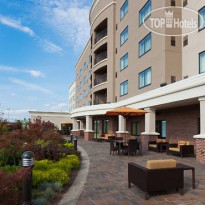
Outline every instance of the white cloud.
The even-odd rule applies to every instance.
[[[59,103],[57,104],[52,106],[51,109],[51,110],[56,111],[67,111],[68,109],[68,105],[65,103]]]
[[[41,40],[40,43],[41,41],[41,45],[44,50],[45,51],[49,53],[60,53],[58,54],[62,53],[63,49],[59,46],[50,41],[46,40]]]
[[[11,77],[10,81],[15,84],[22,86],[27,89],[37,91],[48,94],[52,94],[53,93],[49,90],[40,86],[26,82],[18,79],[12,78]]]
[[[9,94],[13,97],[18,96],[16,95],[18,94],[14,93]]]
[[[37,78],[46,76],[40,71],[35,70],[31,70],[29,71],[28,71],[31,75],[32,76]]]
[[[1,16],[0,17],[0,23],[13,28],[23,32],[26,33],[31,36],[35,36],[35,35],[34,31],[30,28],[26,26],[22,25],[21,21],[19,20],[15,20],[7,17]]]
[[[8,110],[3,110],[3,118],[9,120],[9,121],[22,120],[25,118],[29,118],[30,117],[29,115],[29,111],[33,110],[31,109],[18,109],[20,110],[6,109]]]
[[[79,1],[80,0],[69,0],[71,1],[65,0],[30,0],[37,5],[38,5],[38,12],[40,7],[41,9],[41,13],[42,19],[46,25],[50,26],[53,31],[60,35],[63,40],[67,43],[71,43],[74,48],[78,50],[83,48],[88,40],[90,35],[89,14],[90,7],[87,5],[87,1],[83,0]]]
[[[36,70],[26,70],[18,68],[12,67],[1,65],[0,66],[0,71],[15,72],[19,72],[28,73],[33,77],[37,78],[41,77],[45,77],[45,74],[40,71]]]

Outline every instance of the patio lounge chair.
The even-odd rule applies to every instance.
[[[168,151],[167,149],[167,154],[179,155],[179,156],[183,157],[192,156],[190,157],[195,157],[194,150],[194,145],[191,145],[189,141],[178,141],[178,144],[169,144]]]
[[[158,139],[155,141],[149,141],[148,144],[148,149],[149,151],[153,151],[160,152],[160,143],[166,143],[166,140],[164,139]]]
[[[184,181],[184,172],[182,168],[176,167],[176,161],[174,160],[149,160],[151,161],[147,161],[147,163],[146,167],[143,167],[137,164],[133,163],[129,163],[128,166],[128,187],[131,188],[131,183],[135,185],[145,192],[145,198],[147,201],[150,192],[168,190],[179,190],[181,195],[183,195]]]

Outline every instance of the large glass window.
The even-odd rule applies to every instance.
[[[82,67],[80,70],[80,77],[82,74]]]
[[[134,136],[138,136],[139,134],[139,123],[135,122],[132,122],[131,127],[131,135]]]
[[[86,96],[86,90],[84,90],[83,93],[83,98],[87,97]]]
[[[200,10],[199,11],[199,29],[201,30],[205,28],[205,7],[204,7]]]
[[[157,121],[156,124],[156,133],[157,131],[160,135],[159,136],[159,138],[166,138],[167,134],[167,122],[164,120],[160,121]]]
[[[143,24],[144,21],[150,16],[151,12],[151,0],[148,0],[148,1],[140,11],[139,14],[139,25]]]
[[[147,69],[139,74],[139,88],[142,88],[151,84],[151,67]]]
[[[80,87],[79,87],[81,90],[82,86],[82,80],[80,83]]]
[[[199,71],[200,73],[204,73],[205,71],[205,51],[203,51],[203,52],[199,54]]]
[[[86,75],[83,79],[83,84],[86,84],[87,83],[87,79]]]
[[[128,39],[128,25],[121,34],[120,37],[120,45],[122,46]]]
[[[102,123],[102,127],[103,133],[101,134],[108,134],[109,132],[109,120],[103,120]]]
[[[124,81],[124,82],[120,84],[120,96],[122,96],[128,94],[128,81]]]
[[[128,52],[127,54],[123,56],[120,60],[120,71],[124,70],[127,66],[128,68]]]
[[[143,39],[139,42],[139,57],[141,57],[142,56],[150,50],[151,50],[151,33],[149,34]]]
[[[85,61],[84,66],[84,71],[85,71],[87,67],[87,63]]]
[[[122,19],[128,12],[128,0],[126,0],[122,7],[121,6],[120,13],[120,19]]]

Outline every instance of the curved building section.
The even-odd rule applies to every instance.
[[[88,140],[99,137],[105,134],[113,134],[119,137],[135,138],[140,135],[146,148],[149,140],[150,139],[165,138],[172,143],[178,143],[178,140],[185,140],[190,142],[196,147],[195,151],[198,159],[201,159],[199,143],[205,143],[205,94],[205,45],[201,42],[205,42],[205,25],[196,33],[185,36],[161,36],[149,30],[144,26],[143,22],[144,16],[147,25],[151,24],[150,18],[156,18],[157,14],[153,13],[149,15],[151,11],[161,8],[168,7],[181,7],[181,9],[173,13],[173,18],[177,18],[181,19],[186,17],[183,11],[183,6],[194,10],[202,16],[205,23],[205,0],[199,2],[199,4],[195,4],[190,1],[172,0],[165,1],[157,0],[94,0],[90,10],[90,39],[76,65],[76,108],[72,112],[72,116],[74,123],[74,134],[79,135],[78,131],[85,129],[84,138]],[[121,117],[105,116],[106,111],[124,106],[128,106],[140,109],[147,109],[149,112],[145,116],[137,117],[130,116],[128,120]],[[180,29],[182,33],[184,29]]]

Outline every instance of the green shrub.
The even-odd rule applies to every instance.
[[[33,201],[34,203],[32,204],[41,205],[47,205],[48,204],[47,200],[43,197],[39,197],[37,198]]]
[[[34,170],[38,170],[45,171],[51,169],[53,166],[54,162],[50,160],[43,160],[39,161],[36,161],[35,163]]]
[[[21,167],[19,166],[13,166],[8,165],[4,166],[0,166],[0,170],[4,171],[8,174],[12,174],[19,170]]]
[[[56,192],[61,192],[63,188],[62,189],[62,184],[58,183],[60,182],[56,182],[52,184],[52,189]]]
[[[49,187],[45,190],[45,194],[44,194],[46,199],[50,200],[54,198],[54,193],[51,187]]]
[[[46,147],[50,142],[49,141],[41,140],[40,139],[36,141],[36,144],[40,146],[42,148]]]
[[[78,156],[74,155],[69,155],[66,157],[66,161],[67,159],[70,164],[71,162],[72,168],[72,169],[76,169],[75,170],[79,169],[80,165],[80,161]]]
[[[72,143],[66,142],[65,144],[64,142],[64,147],[71,149],[75,148],[74,147],[74,144]]]

